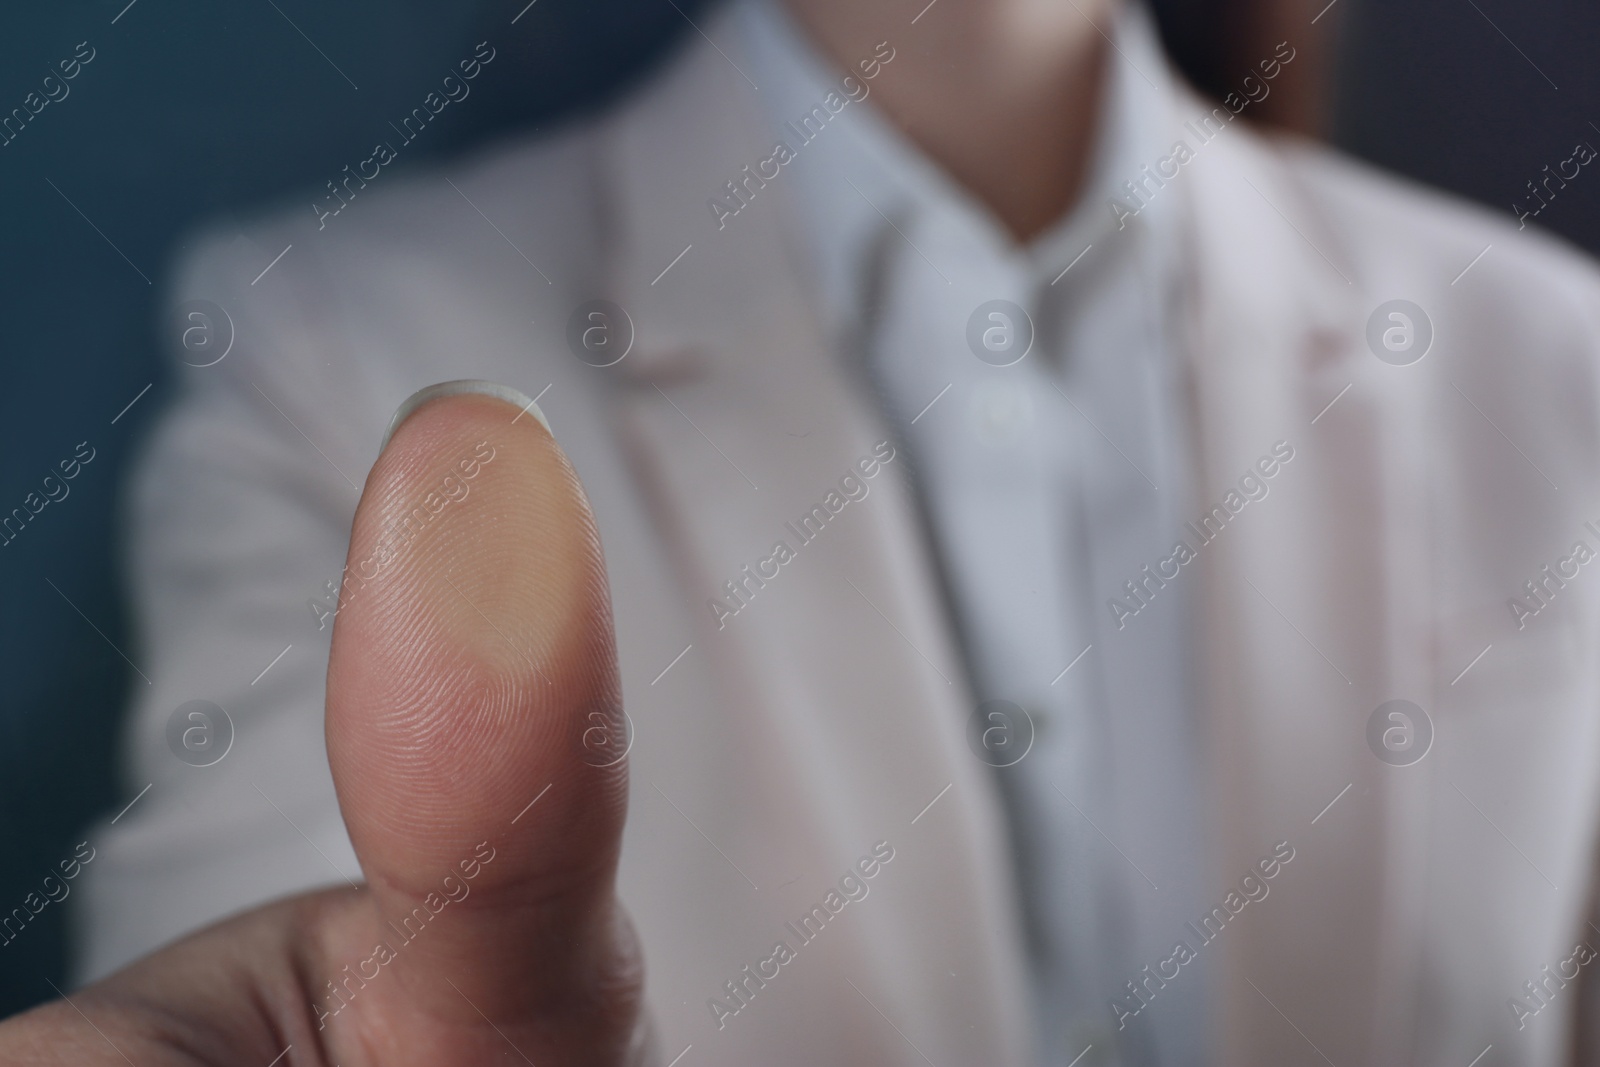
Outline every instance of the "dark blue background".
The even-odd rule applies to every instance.
[[[410,144],[398,167],[511,131],[539,129],[617,93],[684,34],[704,3],[674,0],[538,0],[512,25],[526,1],[349,0],[330,6],[303,0],[135,0],[80,0],[10,7],[0,15],[0,114],[6,114],[83,40],[97,51],[61,102],[50,104],[0,156],[0,515],[19,505],[53,465],[86,439],[98,452],[64,499],[45,508],[0,555],[0,914],[8,913],[73,846],[90,818],[128,803],[111,761],[123,697],[133,673],[117,648],[138,659],[118,587],[116,520],[120,475],[165,399],[154,310],[166,266],[194,227],[314,189],[387,122],[410,109],[478,40],[490,39],[499,55],[474,84],[472,100]],[[1560,89],[1555,91],[1467,0],[1341,0],[1347,9],[1339,137],[1364,153],[1506,209],[1544,164],[1566,158],[1577,139],[1600,140],[1594,56],[1600,53],[1592,0],[1477,0]],[[0,1016],[45,998],[64,981],[62,908],[51,905],[0,951]],[[1163,30],[1201,84],[1232,84],[1226,0],[1162,0]],[[1600,246],[1600,174],[1584,173],[1541,220]],[[150,383],[154,386],[113,425],[111,420]]]

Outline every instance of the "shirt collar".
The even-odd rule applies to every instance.
[[[879,112],[870,95],[875,80],[853,75],[851,82],[819,53],[778,0],[742,0],[734,14],[761,80],[760,95],[776,139],[794,151],[781,179],[792,182],[799,215],[792,221],[802,233],[826,318],[837,324],[850,318],[867,245],[888,221],[914,214],[938,219],[945,228],[957,228],[980,250],[1015,271],[1049,283],[1094,241],[1106,239],[1124,223],[1150,233],[1168,233],[1180,207],[1179,196],[1156,197],[1135,216],[1120,222],[1110,206],[1113,198],[1127,199],[1123,186],[1168,152],[1177,129],[1175,80],[1144,8],[1134,1],[1121,5],[1112,32],[1107,92],[1103,94],[1096,138],[1080,200],[1065,216],[1025,246],[1016,243],[987,208],[949,178]],[[799,120],[819,108],[830,114],[825,126],[808,140]],[[881,65],[875,78],[892,78],[893,59]],[[890,40],[887,46],[898,49],[910,45]]]

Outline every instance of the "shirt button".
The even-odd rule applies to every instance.
[[[1015,444],[1027,434],[1034,422],[1034,404],[1031,396],[1020,384],[1004,381],[982,382],[974,391],[969,406],[969,422],[977,442],[990,447],[1007,447]]]

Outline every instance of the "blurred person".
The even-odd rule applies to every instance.
[[[75,874],[87,989],[0,1027],[0,1051],[22,1062],[546,1063],[1204,1064],[1373,1063],[1564,1062],[1579,1015],[1600,778],[1593,558],[1600,294],[1590,264],[1547,240],[1244,122],[1298,50],[1285,39],[1215,104],[1178,84],[1138,6],[947,0],[925,7],[738,0],[635,96],[593,121],[391,186],[359,165],[305,210],[214,238],[179,270],[172,299],[226,308],[236,345],[220,363],[192,370],[136,485],[132,553],[149,677],[126,746],[134,803]],[[262,275],[256,248],[294,247]]]

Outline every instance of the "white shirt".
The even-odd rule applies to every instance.
[[[1183,580],[1145,584],[1152,610],[1119,618],[1108,605],[1150,560],[1169,555],[1187,504],[1183,420],[1172,358],[1178,294],[1175,270],[1185,201],[1169,190],[1122,226],[1108,202],[1172,145],[1169,75],[1141,9],[1124,13],[1085,192],[1077,207],[1031,244],[1019,248],[993,216],[902,137],[870,103],[872,79],[842,85],[775,2],[747,3],[741,20],[760,67],[761,94],[778,136],[796,152],[783,177],[799,184],[803,218],[788,221],[807,235],[818,298],[844,350],[857,350],[908,450],[980,709],[969,735],[999,777],[1008,807],[1032,952],[1043,1063],[1065,1064],[1093,1045],[1083,1064],[1202,1063],[1205,972],[1188,969],[1122,1030],[1109,1001],[1170,950],[1186,919],[1202,914],[1197,826],[1199,748],[1187,693]],[[832,94],[837,112],[819,132],[798,122]],[[1025,309],[991,318],[980,306],[994,299]],[[879,64],[876,79],[896,77],[893,58]],[[978,359],[986,331],[1000,351]]]

